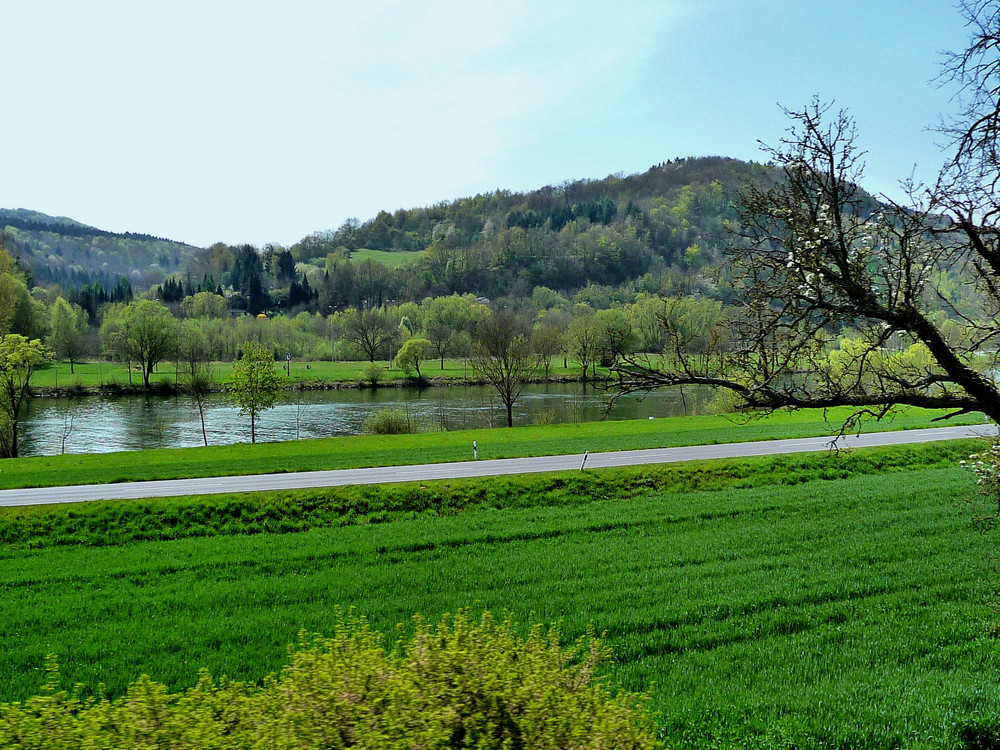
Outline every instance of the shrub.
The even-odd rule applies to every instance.
[[[560,646],[557,629],[533,628],[523,640],[510,620],[498,623],[486,612],[477,624],[463,612],[433,628],[417,617],[415,635],[390,653],[362,618],[339,623],[332,638],[301,641],[281,675],[268,677],[261,686],[214,680],[203,670],[195,687],[176,695],[144,675],[120,699],[81,700],[78,692],[59,691],[54,659],[50,661],[44,692],[22,704],[0,705],[0,746],[14,750],[95,747],[111,748],[168,747],[176,749],[274,747],[293,749],[321,747],[524,748],[652,748],[655,744],[653,726],[642,695],[609,691],[595,676],[595,668],[607,655],[607,649],[591,634],[567,648]]]
[[[407,413],[399,409],[392,410],[380,410],[367,417],[363,425],[363,431],[368,434],[385,435],[417,433]]]
[[[370,362],[364,367],[358,381],[363,385],[368,385],[374,388],[378,387],[379,383],[383,380],[386,373],[385,368],[381,365],[374,362]]]
[[[537,413],[534,419],[534,424],[538,426],[545,426],[554,424],[556,421],[556,413],[554,408],[546,408]]]

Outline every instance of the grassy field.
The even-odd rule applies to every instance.
[[[464,510],[427,508],[411,517],[378,524],[323,525],[292,533],[214,534],[171,541],[126,540],[104,546],[67,543],[32,549],[6,544],[0,552],[0,701],[35,693],[44,679],[42,659],[48,652],[59,654],[66,683],[104,684],[113,695],[143,671],[175,688],[195,683],[198,666],[236,678],[258,679],[279,666],[300,629],[328,632],[339,608],[354,608],[389,635],[417,611],[432,619],[463,607],[512,613],[521,623],[562,621],[567,640],[594,623],[615,651],[610,677],[631,689],[649,689],[664,736],[672,747],[916,748],[987,747],[989,728],[1000,725],[1000,654],[990,633],[997,617],[992,608],[994,537],[977,533],[955,506],[972,485],[942,446],[921,446],[888,474],[863,455],[889,457],[894,451],[757,460],[751,476],[737,477],[746,462],[709,462],[690,468],[687,487],[718,486],[714,492],[635,487],[607,495],[567,501],[532,484],[546,479],[504,480],[498,509]],[[731,466],[736,485],[715,484]],[[435,496],[431,488],[415,488],[413,497]],[[526,496],[541,504],[512,508]]]
[[[50,389],[70,390],[75,388],[94,389],[106,386],[129,387],[129,371],[122,363],[98,361],[77,363],[71,375],[69,362],[52,362],[37,370],[32,378],[32,386],[43,391]],[[369,363],[353,361],[291,361],[288,385],[301,384],[308,387],[319,387],[329,384],[358,383]],[[445,359],[443,370],[439,360],[430,359],[421,366],[424,379],[462,382],[473,379],[475,374],[464,359]],[[177,372],[174,363],[161,363],[150,378],[151,386],[171,386],[183,380],[183,374]],[[562,367],[562,359],[553,359],[549,376],[553,378],[577,378],[580,374],[579,367],[571,362],[568,368]],[[389,362],[383,361],[378,363],[385,367],[385,382],[412,382],[416,377],[409,376],[402,370],[391,366]],[[210,368],[211,374],[220,385],[231,376],[233,362],[213,362]],[[142,373],[136,369],[132,374],[132,387],[142,387]],[[284,362],[278,362],[279,370],[284,374]]]
[[[363,248],[350,252],[350,261],[359,262],[369,260],[381,263],[391,268],[393,268],[409,265],[417,261],[423,253],[423,251],[386,251]]]
[[[0,469],[0,489],[177,478],[349,468],[472,460],[471,441],[478,441],[480,460],[490,459],[679,446],[826,435],[834,433],[849,411],[841,409],[828,411],[810,410],[776,412],[765,419],[735,421],[725,416],[676,417],[663,419],[551,425],[510,429],[485,429],[408,435],[343,437],[285,442],[152,450],[106,454],[79,454],[22,458],[4,461]],[[865,430],[907,429],[930,426],[933,418],[945,412],[909,408],[890,421],[866,424]],[[975,413],[947,423],[980,423],[983,417]]]

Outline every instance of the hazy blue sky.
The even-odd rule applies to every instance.
[[[964,47],[967,34],[949,0],[413,0],[174,1],[170,3],[36,0],[4,5],[2,28],[3,151],[0,208],[26,208],[73,218],[108,230],[145,232],[195,244],[294,242],[312,231],[335,228],[348,217],[371,218],[381,209],[422,206],[499,188],[529,189],[566,180],[640,171],[677,156],[723,155],[761,160],[757,139],[776,144],[787,125],[778,106],[799,107],[818,95],[855,115],[868,164],[866,187],[888,192],[917,165],[918,174],[930,178],[943,158],[927,128],[950,106],[949,92],[932,85],[942,50]]]

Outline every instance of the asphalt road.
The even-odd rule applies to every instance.
[[[351,485],[422,481],[666,463],[682,461],[798,453],[830,450],[831,437],[819,437],[588,454],[585,461],[583,454],[369,468],[260,475],[254,475],[21,489],[0,491],[0,506],[17,506],[80,502],[107,499],[127,499],[272,490],[281,490]],[[837,448],[854,448],[909,444],[998,434],[994,426],[962,426],[874,433],[840,438]]]

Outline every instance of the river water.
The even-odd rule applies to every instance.
[[[186,396],[135,396],[32,399],[22,424],[20,449],[22,456],[115,451],[204,445],[197,407]],[[360,434],[366,418],[380,409],[402,409],[421,431],[452,430],[504,425],[505,411],[490,388],[479,386],[450,386],[446,387],[360,389],[288,392],[273,409],[258,416],[256,436],[259,442]],[[605,418],[606,394],[580,382],[528,386],[514,406],[515,425],[596,421],[602,419],[633,419],[698,413],[708,395],[704,390],[661,391],[643,397],[622,397]],[[210,395],[205,410],[205,427],[209,446],[250,441],[249,417],[241,417],[223,394]]]

